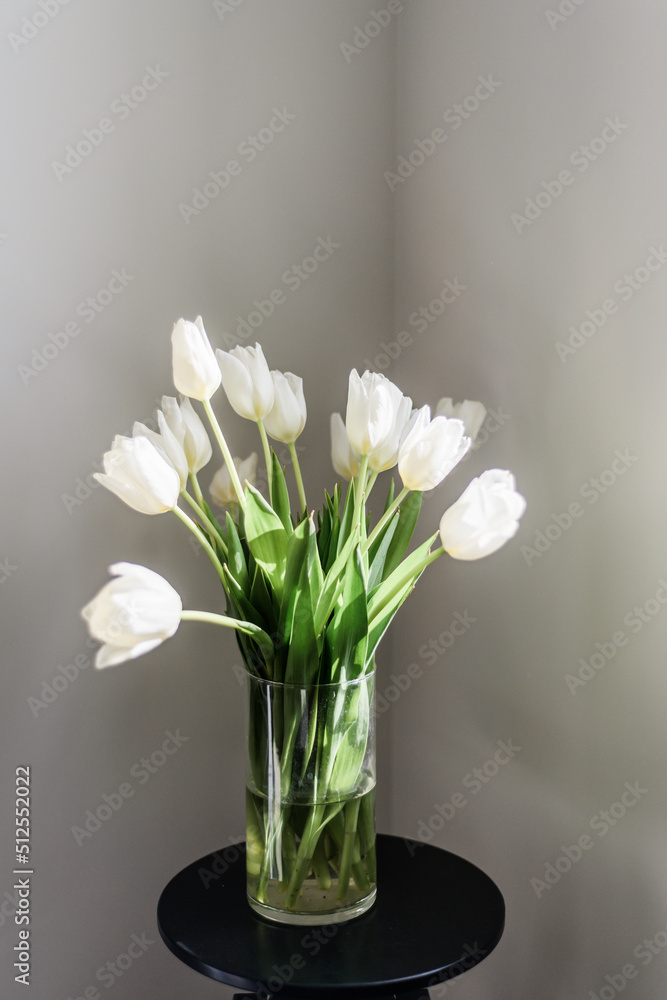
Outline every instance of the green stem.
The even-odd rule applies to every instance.
[[[251,637],[260,648],[267,662],[271,661],[275,652],[273,644],[267,633],[254,623],[214,613],[195,610],[182,610],[180,617],[182,621],[199,621],[233,628]]]
[[[196,499],[200,507],[204,508],[204,499],[202,491],[198,481],[197,475],[194,471],[190,471],[190,479],[192,484]]]
[[[217,419],[214,413],[209,400],[202,400],[203,406],[213,430],[214,434],[219,445],[229,472],[231,480],[241,508],[245,511],[245,497],[243,491],[234,462],[225,439]]]
[[[363,455],[361,459],[360,470],[355,482],[355,504],[353,521],[353,525],[359,526],[364,495],[368,466],[368,455]]]
[[[266,464],[268,488],[269,492],[269,502],[273,507],[272,488],[271,490],[272,477],[271,473],[272,469],[271,456],[271,452],[265,427],[261,419],[257,421],[258,430],[259,431]]]
[[[219,528],[207,515],[200,505],[188,494],[186,490],[182,490],[181,495],[205,524],[206,527],[214,534],[220,545],[223,551],[226,557],[228,552],[227,546],[220,532]]]
[[[362,550],[362,554],[368,550],[376,538],[391,518],[396,510],[411,490],[404,486],[403,488],[388,509],[386,510],[369,536],[365,545]]]
[[[294,442],[290,442],[288,445],[292,461],[300,502],[304,513],[307,511],[307,503],[300,466]]]
[[[209,556],[226,590],[226,582],[224,576],[222,565],[216,553],[211,544],[199,526],[183,511],[177,505],[171,509],[196,537]]]
[[[353,859],[353,851],[357,834],[357,825],[360,802],[358,797],[347,803],[345,807],[345,830],[341,858],[337,899],[344,899],[348,892],[350,876]]]

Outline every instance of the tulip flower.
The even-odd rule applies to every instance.
[[[203,325],[202,319],[199,315],[193,323],[182,318],[174,325],[172,333],[172,360],[174,385],[182,394],[202,401],[210,399],[220,385],[221,377],[214,353]]]
[[[457,464],[470,447],[470,439],[465,436],[465,428],[462,420],[450,419],[443,416],[437,416],[431,420],[430,407],[426,405],[420,409],[412,427],[401,445],[398,458],[398,470],[405,488],[414,491],[427,491],[436,487]]]
[[[452,398],[444,397],[438,401],[436,408],[436,415],[440,415],[450,418],[456,418],[463,421],[467,436],[471,439],[471,443],[474,443],[486,417],[486,409],[481,402],[466,400],[460,403],[454,404]]]
[[[209,488],[210,494],[215,503],[221,506],[226,506],[239,501],[234,489],[229,470],[225,464],[215,474]],[[251,486],[255,484],[258,459],[257,453],[253,452],[249,457],[244,460],[234,457],[234,465],[241,483],[249,482]]]
[[[272,409],[274,402],[274,383],[260,345],[256,344],[254,348],[238,346],[228,353],[218,349],[216,353],[221,374],[223,387],[234,412],[247,419],[261,422]]]
[[[350,444],[344,422],[339,413],[333,413],[331,417],[331,458],[334,469],[338,475],[349,481],[359,474],[361,455]]]
[[[390,469],[398,463],[399,450],[408,430],[412,425],[417,412],[412,410],[411,398],[403,396],[394,414],[394,422],[390,433],[382,446],[369,454],[369,466],[372,471],[378,473]]]
[[[108,570],[115,578],[105,585],[81,612],[88,625],[91,636],[105,644],[96,653],[95,666],[101,668],[115,665],[149,652],[175,633],[180,624],[182,607],[180,596],[163,577],[143,566],[124,562],[112,565]]]
[[[508,471],[490,469],[472,481],[459,499],[444,514],[440,522],[440,536],[443,548],[451,557],[462,560],[473,560],[489,555],[496,551],[517,532],[520,519],[525,510],[526,502],[523,496],[515,490],[514,476]]]
[[[157,414],[159,434],[140,422],[135,422],[133,429],[133,438],[142,436],[150,440],[160,454],[175,470],[179,476],[181,491],[186,487],[188,472],[188,464],[182,444],[169,425],[163,412],[158,409]]]
[[[95,473],[94,478],[134,509],[142,513],[157,514],[176,507],[181,487],[179,475],[146,436],[128,437],[116,435],[111,450],[103,455],[104,474]]]
[[[350,373],[346,419],[346,429],[350,444],[363,456],[369,456],[381,450],[387,445],[391,448],[394,442],[399,409],[405,398],[399,388],[381,374],[366,371],[361,378],[355,369]]]
[[[300,435],[305,425],[307,413],[305,400],[303,392],[303,379],[289,372],[270,371],[274,389],[274,399],[272,408],[264,418],[264,426],[271,437],[283,443],[292,444]]]
[[[195,474],[209,462],[212,456],[212,447],[206,430],[199,416],[194,409],[189,398],[184,397],[179,406],[177,399],[165,396],[162,399],[162,409],[168,424],[183,448],[188,466],[190,472]]]

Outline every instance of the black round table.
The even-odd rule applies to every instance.
[[[177,874],[163,890],[158,905],[158,927],[165,944],[181,961],[208,977],[251,992],[261,1000],[277,995],[283,1000],[364,1000],[373,997],[427,997],[423,991],[477,965],[495,948],[503,932],[505,909],[502,893],[487,875],[463,858],[421,842],[387,835],[378,835],[378,895],[370,911],[346,923],[310,927],[279,924],[259,918],[247,904],[244,844],[238,844],[197,860]]]

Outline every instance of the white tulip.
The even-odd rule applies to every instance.
[[[255,421],[263,420],[270,411],[274,402],[274,384],[260,345],[256,344],[254,348],[238,346],[228,353],[218,349],[216,353],[221,374],[223,387],[233,409],[242,417]]]
[[[403,396],[395,412],[392,429],[384,444],[369,454],[369,467],[375,472],[381,472],[389,469],[397,464],[400,446],[406,435],[408,428],[414,423],[411,399]]]
[[[444,514],[440,522],[440,536],[443,547],[451,557],[462,560],[473,560],[489,555],[496,551],[517,532],[520,519],[526,509],[526,502],[523,496],[516,491],[514,476],[508,471],[493,469],[485,472],[479,477],[472,480],[462,495]]]
[[[215,503],[221,506],[227,506],[238,501],[227,466],[223,465],[215,474],[209,488],[210,494]],[[253,452],[249,457],[244,460],[234,457],[233,461],[240,481],[244,486],[246,481],[255,486],[258,458],[257,453]]]
[[[81,612],[88,625],[91,636],[105,644],[96,654],[95,666],[99,668],[113,666],[146,653],[174,634],[179,627],[182,608],[180,596],[162,576],[140,565],[128,563],[116,563],[108,569],[115,578],[105,585]]]
[[[437,416],[431,421],[430,408],[427,404],[419,410],[417,417],[400,447],[398,459],[398,470],[404,485],[407,489],[415,491],[427,491],[436,487],[456,465],[469,449],[471,442],[466,436],[463,421]]]
[[[274,388],[274,401],[271,409],[264,419],[265,430],[274,439],[287,444],[293,443],[301,434],[305,425],[307,413],[303,389],[303,379],[289,372],[270,371]]]
[[[168,424],[183,448],[190,473],[196,473],[208,463],[212,456],[212,447],[204,425],[188,397],[183,398],[179,406],[178,401],[173,397],[163,396],[162,401],[162,409]]]
[[[350,443],[360,454],[369,456],[393,443],[398,412],[402,402],[405,398],[398,387],[381,374],[366,371],[361,378],[355,369],[350,374],[346,418],[346,428]]]
[[[142,436],[148,438],[153,444],[163,458],[172,465],[179,477],[181,491],[185,488],[188,476],[188,464],[182,443],[171,428],[163,412],[158,409],[157,414],[159,433],[152,430],[142,423],[137,421],[133,427],[133,438]]]
[[[200,400],[209,400],[220,385],[221,377],[212,347],[205,331],[200,315],[194,323],[181,318],[174,326],[172,333],[172,360],[174,385],[183,395]]]
[[[337,474],[348,481],[355,477],[359,474],[361,457],[358,451],[351,446],[343,420],[339,413],[331,414],[331,456],[333,467]]]
[[[486,408],[481,402],[466,400],[460,403],[454,404],[452,398],[444,397],[436,404],[436,415],[442,415],[449,418],[456,418],[462,420],[465,426],[467,436],[474,443],[486,417]]]
[[[157,514],[176,507],[181,487],[179,475],[147,437],[139,436],[132,438],[116,435],[111,450],[103,455],[104,474],[95,473],[93,477],[140,513]]]

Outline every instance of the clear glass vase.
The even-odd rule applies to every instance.
[[[250,906],[265,918],[284,923],[311,925],[345,921],[361,914],[373,904],[376,892],[375,830],[375,746],[374,671],[360,678],[340,683],[302,686],[268,681],[247,673],[248,709],[248,763],[246,801],[247,888]]]

